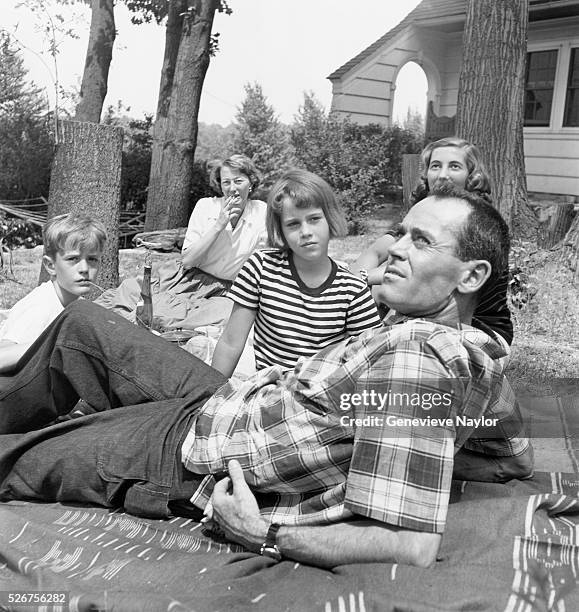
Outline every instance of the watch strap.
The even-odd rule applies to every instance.
[[[281,560],[282,555],[276,542],[277,533],[281,526],[280,524],[276,523],[272,523],[269,528],[267,532],[265,540],[260,549],[260,555],[269,557],[274,559],[278,561]]]

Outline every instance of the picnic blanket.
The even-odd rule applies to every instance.
[[[523,399],[536,443],[538,471],[532,479],[501,484],[454,481],[446,530],[437,563],[428,570],[395,564],[351,564],[325,570],[286,560],[279,564],[212,537],[200,524],[181,517],[168,521],[140,519],[119,511],[70,505],[11,502],[0,505],[0,590],[65,590],[70,594],[71,610],[160,611],[250,610],[255,611],[284,610],[334,612],[399,611],[442,611],[463,610],[524,612],[534,610],[579,611],[579,506],[577,465],[579,397],[574,390],[570,395],[554,394]],[[537,434],[549,424],[548,438]],[[553,464],[559,469],[544,469]]]

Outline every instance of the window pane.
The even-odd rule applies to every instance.
[[[526,73],[524,126],[549,126],[557,58],[557,49],[548,51],[532,52],[527,54],[527,66]]]
[[[571,52],[568,83],[563,124],[564,127],[579,127],[579,48],[573,48]]]
[[[525,125],[532,126],[549,126],[553,90],[527,90],[525,100]]]

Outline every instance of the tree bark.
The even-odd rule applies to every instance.
[[[560,244],[561,248],[561,253],[560,258],[571,270],[575,272],[575,281],[579,280],[579,212],[575,216],[570,228]]]
[[[546,208],[545,212],[538,214],[539,221],[538,242],[538,246],[544,249],[550,249],[564,238],[569,230],[576,215],[573,203],[555,203]]]
[[[106,94],[109,69],[112,58],[112,50],[116,34],[114,17],[113,0],[91,0],[92,13],[88,46],[80,93],[80,100],[76,108],[75,120],[99,123]]]
[[[148,188],[148,193],[155,192],[158,188],[160,177],[161,161],[166,132],[167,120],[171,99],[171,95],[183,24],[183,16],[187,6],[185,0],[175,0],[170,2],[166,27],[164,57],[161,76],[156,117],[152,132],[153,140],[151,158],[151,167]],[[154,223],[153,218],[151,214],[149,222]]]
[[[187,224],[188,208],[188,199],[191,186],[193,162],[197,136],[197,120],[203,83],[209,65],[211,32],[215,12],[218,6],[218,0],[195,0],[189,3],[191,7],[184,17],[168,112],[166,122],[165,135],[158,145],[161,149],[160,156],[151,172],[154,181],[149,186],[145,227],[145,231],[175,228]]]
[[[479,146],[491,178],[493,202],[507,221],[514,237],[535,240],[537,233],[537,220],[532,209],[528,206],[523,145],[523,111],[527,29],[528,25],[528,0],[467,0],[467,13],[463,41],[463,62],[460,75],[457,111],[457,135]]]
[[[61,214],[72,212],[88,214],[104,223],[108,237],[97,283],[105,289],[118,286],[118,241],[120,214],[121,176],[121,165],[123,132],[121,128],[86,122],[66,121],[58,121],[58,143],[52,167],[48,207],[48,218]],[[39,283],[49,279],[43,268],[40,275]],[[98,291],[90,297],[98,296]]]
[[[403,204],[401,213],[404,215],[408,212],[411,206],[411,202],[412,194],[420,180],[421,168],[421,154],[402,154],[402,176],[403,198]]]

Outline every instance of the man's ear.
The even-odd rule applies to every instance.
[[[489,262],[485,260],[473,260],[465,263],[465,268],[462,274],[457,287],[457,291],[464,294],[477,292],[484,284],[491,274],[491,266]]]
[[[43,255],[42,262],[44,266],[44,267],[50,276],[56,276],[55,263],[52,257],[45,255]]]

